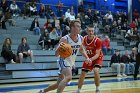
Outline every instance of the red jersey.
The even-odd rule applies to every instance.
[[[98,49],[102,50],[102,43],[101,39],[95,36],[92,40],[89,40],[87,35],[86,37],[85,35],[83,42],[83,44],[86,49],[87,54],[89,58],[90,58],[96,55],[96,50],[100,50]],[[103,54],[101,50],[99,57],[99,58],[96,59],[96,60],[100,58],[103,58]]]

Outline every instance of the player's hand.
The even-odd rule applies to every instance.
[[[58,45],[62,48],[64,48],[65,43],[63,42],[62,42]]]
[[[90,67],[92,64],[92,63],[91,59],[87,58],[85,61]]]

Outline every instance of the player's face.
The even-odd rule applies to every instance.
[[[87,30],[88,37],[89,36],[91,36],[89,37],[94,36],[94,28],[92,28],[88,27]]]
[[[79,22],[75,22],[74,25],[73,29],[74,33],[79,34],[81,29],[81,24]]]

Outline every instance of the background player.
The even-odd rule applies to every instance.
[[[82,89],[83,82],[88,71],[92,71],[93,69],[95,77],[95,79],[94,77],[96,88],[96,89],[95,93],[100,93],[99,89],[100,83],[100,76],[99,71],[102,65],[103,55],[102,50],[101,52],[102,46],[101,41],[98,37],[94,35],[94,27],[91,25],[90,24],[87,28],[87,33],[88,35],[84,37],[83,41],[83,45],[86,49],[87,54],[90,59],[92,62],[93,63],[89,63],[85,62],[83,63],[82,72],[79,79],[78,86],[78,91],[77,89],[76,93],[80,93],[81,87]]]

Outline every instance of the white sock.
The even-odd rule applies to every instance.
[[[96,90],[99,90],[99,87],[96,87]]]
[[[76,90],[79,92],[82,90],[80,89]]]

